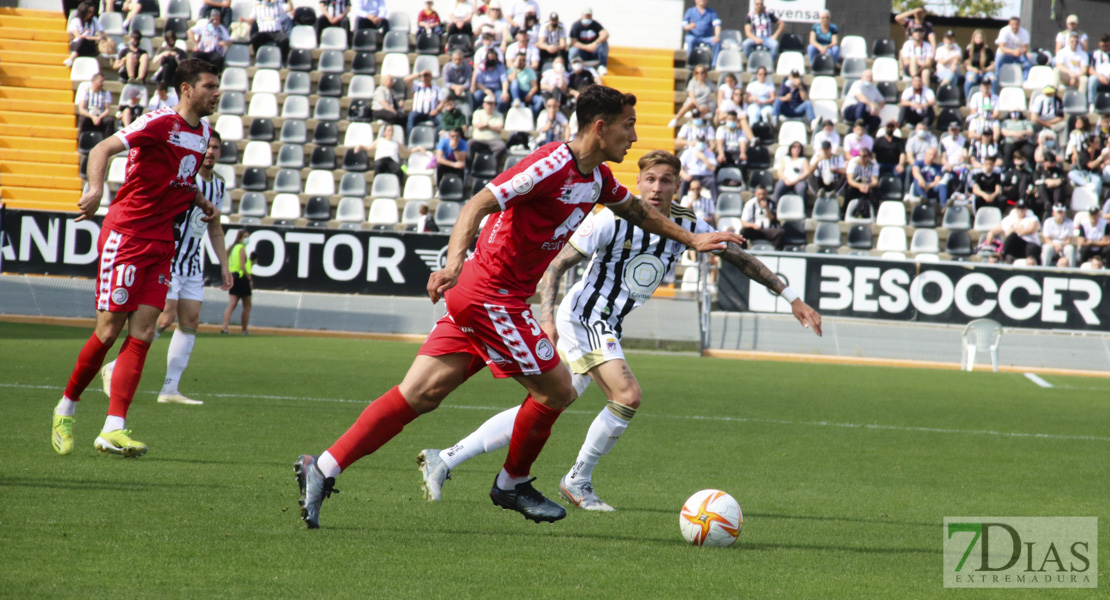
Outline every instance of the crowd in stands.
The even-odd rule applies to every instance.
[[[899,251],[899,243],[874,243],[869,226],[904,226],[948,232],[947,244],[907,242],[901,229],[901,252],[1063,266],[1110,259],[1102,184],[1110,179],[1110,34],[1099,35],[1096,48],[1071,17],[1051,50],[1031,50],[1028,33],[1014,17],[993,39],[977,30],[962,49],[950,30],[938,38],[923,8],[895,16],[907,35],[901,50],[889,39],[868,40],[842,32],[825,10],[805,40],[784,32],[784,22],[756,0],[742,30],[726,30],[708,0],[696,0],[681,21],[690,77],[672,123],[682,168],[681,201],[712,222],[778,248],[840,249],[840,229],[830,243],[828,225],[847,223],[850,249]],[[176,63],[191,55],[223,66],[221,111],[211,119],[225,140],[226,176],[239,178],[239,214],[250,220],[266,216],[266,193],[328,194],[364,193],[407,198],[412,177],[435,178],[418,184],[420,202],[461,200],[540,143],[571,139],[577,129],[573,111],[577,93],[607,76],[609,33],[587,8],[570,23],[533,0],[466,0],[427,2],[415,16],[389,11],[388,0],[323,0],[315,10],[277,1],[259,0],[247,14],[234,14],[229,0],[205,0],[195,15],[188,0],[172,0],[162,22],[154,0],[78,4],[68,25],[72,54],[66,61],[84,82],[75,97],[82,149],[144,113],[177,102],[171,84]],[[308,184],[317,170],[328,170],[329,185],[300,187],[301,170],[310,169]],[[105,71],[124,84],[117,103],[105,86]],[[362,209],[346,213],[327,209],[328,219],[352,215],[366,223]],[[448,228],[456,210],[435,207]],[[275,144],[264,157],[254,143]],[[968,235],[982,233],[976,246]]]

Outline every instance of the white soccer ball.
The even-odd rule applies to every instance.
[[[693,494],[683,506],[680,515],[680,528],[685,540],[695,546],[728,547],[734,543],[742,530],[743,518],[741,507],[732,496],[720,490],[706,489]]]

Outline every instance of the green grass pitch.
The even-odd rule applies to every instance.
[[[625,436],[594,473],[597,490],[618,511],[602,515],[573,510],[559,523],[538,525],[491,505],[487,493],[505,452],[480,457],[458,468],[438,505],[423,500],[415,457],[421,449],[448,447],[497,411],[524,399],[519,385],[480,374],[450,397],[441,409],[416,421],[378,453],[354,465],[336,484],[343,492],[324,502],[320,531],[307,531],[299,519],[292,465],[299,453],[320,453],[351,424],[367,403],[400,381],[417,348],[412,344],[336,339],[200,335],[181,390],[207,402],[203,407],[156,405],[168,339],[155,342],[128,424],[149,447],[151,452],[136,461],[97,455],[92,445],[108,405],[96,379],[78,408],[75,453],[58,457],[49,444],[49,417],[89,329],[0,323],[0,557],[0,596],[16,598],[323,598],[862,598],[1009,597],[1010,590],[948,591],[942,587],[942,518],[951,515],[1102,517],[1102,588],[1110,565],[1109,380],[1047,376],[1056,387],[1044,390],[1020,375],[719,360],[685,355],[630,354],[629,361],[644,388],[644,404]],[[746,514],[742,536],[729,550],[687,547],[678,529],[678,510],[690,493],[712,486],[735,495]],[[534,470],[537,488],[553,496],[604,399],[595,386],[562,416]],[[1106,597],[1102,590],[1036,590],[1036,597]]]

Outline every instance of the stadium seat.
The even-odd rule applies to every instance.
[[[694,47],[693,52],[688,55],[686,63],[687,68],[691,70],[699,66],[704,66],[708,68],[712,68],[712,64],[713,54],[712,50],[708,45],[700,44]]]
[[[893,58],[884,57],[874,59],[872,66],[873,77],[876,82],[881,81],[887,81],[896,82],[900,77],[900,73],[897,60]]]
[[[954,86],[948,83],[942,83],[936,92],[936,96],[937,106],[944,107],[958,107],[962,106],[961,96],[960,91],[957,86]]]
[[[218,174],[224,181],[228,190],[233,190],[237,188],[237,182],[235,169],[232,165],[224,164],[218,164],[214,166],[214,172]]]
[[[368,51],[358,51],[353,58],[351,68],[351,73],[366,75],[376,75],[377,69],[376,55],[372,52]]]
[[[434,57],[440,55],[442,46],[441,36],[437,34],[431,34],[416,37],[416,46],[415,50],[417,54],[424,56],[430,56]]]
[[[422,206],[427,206],[427,202],[407,200],[403,206],[400,220],[401,224],[408,226],[417,224],[421,215],[420,215],[419,211]]]
[[[725,217],[732,216],[739,217],[742,213],[744,203],[740,194],[736,192],[725,192],[719,194],[716,208],[718,217]]]
[[[910,243],[910,252],[916,254],[926,253],[935,254],[940,252],[939,239],[936,229],[923,228],[915,230]]]
[[[787,194],[780,197],[777,209],[777,216],[780,222],[805,220],[805,203],[802,197],[792,194]]]
[[[240,200],[238,214],[242,217],[246,217],[258,219],[267,216],[267,201],[263,194],[256,192],[246,192]]]
[[[410,73],[410,67],[407,56],[408,55],[396,53],[385,54],[381,68],[381,73],[391,75],[395,77],[407,77]]]
[[[849,202],[848,203],[845,209],[845,222],[849,224],[858,224],[869,225],[875,223],[875,218],[873,213],[871,213],[866,217],[862,217],[854,216],[858,204],[862,200],[856,199]]]
[[[840,120],[840,114],[836,100],[816,100],[812,102],[813,110],[816,118],[833,121],[834,123]]]
[[[984,233],[989,232],[1000,225],[1002,218],[1001,210],[997,207],[984,206],[977,210],[974,219],[974,224],[972,228],[975,232]]]
[[[248,136],[251,140],[269,141],[273,141],[274,137],[274,126],[273,121],[267,118],[257,118],[252,121],[249,129]]]
[[[239,163],[238,147],[235,142],[225,140],[221,142],[221,154],[218,163],[232,165]]]
[[[133,32],[137,31],[141,33],[144,38],[153,38],[156,34],[156,24],[154,15],[144,13],[140,13],[131,19],[129,32]]]
[[[258,48],[255,57],[253,66],[259,69],[280,70],[282,67],[282,57],[280,49],[276,46],[272,45],[265,45]]]
[[[490,153],[483,152],[481,153],[476,153],[471,168],[471,173],[476,177],[494,178],[498,173],[497,162],[496,157]]]
[[[492,179],[492,177],[471,177],[469,188],[469,193],[468,197],[472,197],[481,191]]]
[[[287,68],[296,71],[308,71],[312,70],[312,51],[307,49],[292,49],[287,58]]]
[[[277,70],[267,69],[260,69],[255,72],[252,82],[250,91],[253,93],[265,93],[276,94],[281,93],[281,83],[280,74]]]
[[[305,184],[304,193],[308,195],[320,195],[329,196],[335,194],[335,182],[332,172],[328,170],[312,170],[308,175]]]
[[[409,133],[407,144],[409,148],[421,147],[428,150],[433,150],[437,142],[437,135],[434,126],[429,123],[424,123],[414,126]]]
[[[331,206],[328,198],[320,196],[314,196],[309,198],[305,206],[305,210],[304,215],[308,222],[305,224],[309,227],[326,227],[328,222],[331,218]]]
[[[332,73],[323,73],[317,85],[317,89],[316,93],[321,96],[327,96],[335,98],[342,97],[343,89],[342,75],[339,73]]]
[[[249,167],[244,170],[241,182],[242,189],[249,191],[266,191],[268,187],[266,169],[254,167]]]
[[[740,73],[743,69],[743,53],[738,49],[726,49],[720,50],[714,70],[726,72]]]
[[[114,12],[103,12],[99,15],[98,19],[106,35],[113,36],[117,36],[122,37],[125,33],[122,26],[124,13],[116,11]]]
[[[882,251],[905,252],[907,249],[906,231],[900,227],[883,227],[880,231],[876,249]]]
[[[812,211],[811,216],[814,220],[821,222],[830,222],[834,223],[840,221],[840,209],[838,201],[836,197],[828,196],[818,196],[815,200]]]
[[[898,48],[893,40],[884,38],[874,40],[871,55],[876,58],[884,57],[895,58],[898,56]]]
[[[786,32],[779,38],[780,48],[779,46],[780,53],[794,52],[801,53],[805,53],[806,47],[801,38],[797,34],[790,32]]]
[[[314,118],[323,121],[338,121],[340,118],[340,103],[338,99],[333,97],[319,97],[314,108]]]
[[[246,146],[244,151],[242,163],[244,166],[263,167],[269,167],[273,165],[273,158],[269,143],[258,141],[251,141]]]
[[[434,185],[431,176],[409,175],[406,180],[402,196],[407,200],[427,201],[432,199],[434,195]]]
[[[818,54],[815,58],[810,68],[810,72],[814,75],[831,76],[836,76],[836,62],[831,55],[823,54]]]
[[[747,71],[754,74],[760,67],[764,67],[769,73],[774,71],[774,64],[770,53],[765,50],[755,50],[748,56],[747,63]]]
[[[883,260],[897,260],[902,261],[906,260],[906,256],[905,252],[899,251],[891,251],[887,250],[889,251],[884,251],[880,258]]]
[[[187,19],[191,18],[191,6],[189,0],[169,0],[166,6],[166,11],[165,16],[167,17],[182,18]]]
[[[910,220],[910,226],[917,228],[924,228],[935,229],[937,226],[937,217],[935,208],[932,205],[920,204],[913,208]]]
[[[945,252],[954,256],[970,256],[973,251],[972,241],[969,233],[960,231],[949,233],[945,243]]]
[[[893,121],[898,121],[900,113],[900,107],[895,104],[886,104],[880,111],[879,117],[881,123],[885,123]],[[953,110],[951,109],[943,109],[946,110]]]
[[[457,221],[458,216],[461,209],[461,203],[445,202],[441,202],[436,208],[434,215],[434,220],[441,228],[448,227],[453,227]]]
[[[817,225],[814,235],[814,242],[819,248],[826,249],[833,249],[841,246],[841,232],[838,224],[831,222],[820,222]]]
[[[727,49],[732,49],[739,50],[742,48],[743,34],[740,30],[732,29],[726,29],[721,31],[720,40],[722,50]]]
[[[396,199],[390,198],[375,198],[371,204],[367,219],[367,223],[376,228],[382,228],[399,223],[399,213]]]
[[[366,75],[353,75],[348,86],[347,97],[354,99],[371,99],[375,88],[374,77]]]
[[[770,153],[767,147],[759,144],[749,146],[747,167],[749,170],[754,169],[769,169],[772,165]],[[754,131],[759,128],[758,126],[752,130]]]
[[[74,60],[70,75],[71,81],[90,81],[94,75],[100,72],[98,59],[90,57],[79,57]]]
[[[420,175],[434,175],[435,171],[428,166],[432,159],[432,155],[428,152],[413,152],[407,159],[407,176]]]
[[[284,85],[284,93],[287,94],[307,97],[312,91],[312,87],[310,75],[306,72],[300,71],[289,71],[286,77]]]
[[[336,159],[335,148],[332,146],[317,146],[312,152],[309,163],[310,168],[315,169],[319,169],[334,170],[336,166]]]
[[[1004,87],[1018,87],[1022,86],[1023,76],[1021,65],[1017,64],[1009,63],[1001,66],[997,73],[999,86]]]
[[[841,70],[841,77],[848,79],[857,79],[861,78],[863,72],[868,69],[867,59],[863,58],[847,58],[843,60]],[[845,88],[850,87],[845,83]]]
[[[347,227],[341,226],[341,228],[359,228],[366,217],[365,207],[362,198],[348,197],[343,197],[340,201],[337,207],[336,214],[336,219],[342,223],[347,225]]]
[[[291,48],[299,49],[312,50],[317,48],[317,39],[315,30],[312,26],[306,25],[295,25],[289,32],[289,43]]]
[[[126,164],[127,160],[125,156],[117,156],[112,159],[109,168],[107,178],[108,183],[116,185],[122,185],[126,179]]]
[[[1077,187],[1073,190],[1070,200],[1070,210],[1076,212],[1086,211],[1093,206],[1099,206],[1099,198],[1091,188],[1085,186],[1083,187]]]
[[[1110,114],[1110,92],[1100,92],[1096,97],[1094,105],[1092,108],[1093,112],[1100,114]]]
[[[738,167],[722,167],[717,170],[716,179],[719,193],[732,192],[740,192],[742,189],[743,175]],[[738,182],[740,185],[728,185],[730,181]],[[505,169],[507,171],[510,167],[507,162]]]
[[[322,52],[319,59],[316,70],[323,73],[341,73],[345,72],[345,60],[342,50],[329,49]]]
[[[942,227],[950,231],[967,231],[972,228],[973,218],[971,211],[967,206],[951,205],[947,206],[943,216]]]
[[[890,226],[904,227],[907,223],[905,207],[903,203],[899,201],[884,201],[879,204],[876,219],[876,224],[881,227]]]
[[[867,43],[863,37],[855,35],[850,35],[840,38],[840,56],[842,59],[853,58],[868,58]]]
[[[396,175],[389,173],[379,173],[375,175],[371,188],[370,196],[376,198],[388,198],[395,199],[401,197],[401,189],[399,180]]]
[[[999,95],[999,111],[1005,113],[1017,111],[1023,112],[1027,110],[1026,94],[1020,87],[1007,87],[1001,89]]]
[[[448,174],[439,179],[438,190],[438,196],[441,200],[449,202],[461,202],[464,198],[463,188],[464,188],[462,179],[457,174]]]
[[[421,73],[426,70],[431,72],[434,79],[438,79],[441,74],[439,59],[437,56],[418,56],[413,64],[412,71],[414,73]]]
[[[214,129],[220,134],[222,140],[227,141],[238,141],[244,139],[242,119],[238,116],[232,115],[221,115],[217,121]]]
[[[804,221],[786,221],[781,224],[784,234],[784,241],[787,247],[795,247],[804,246],[807,242],[807,238]]]
[[[246,68],[251,66],[250,50],[249,46],[242,44],[234,44],[229,47],[225,56],[225,68],[229,67]]]
[[[289,143],[281,146],[278,153],[277,166],[283,168],[296,169],[300,169],[304,167],[304,146],[300,144]]]
[[[326,27],[321,34],[319,48],[324,49],[330,49],[343,51],[347,49],[347,37],[348,33],[346,29],[339,27]]]
[[[369,123],[352,123],[349,124],[344,137],[343,145],[348,147],[358,145],[367,146],[375,140],[374,133]]]
[[[753,190],[757,187],[761,186],[765,188],[769,191],[773,190],[774,186],[774,179],[771,173],[765,169],[754,169],[749,173],[748,182],[748,189]]]
[[[535,127],[531,108],[521,107],[514,107],[509,109],[505,117],[504,126],[504,131],[511,132],[521,132],[532,133]]]
[[[1088,113],[1088,106],[1086,96],[1075,89],[1066,89],[1063,100],[1065,114],[1070,115],[1084,115]]]
[[[1023,81],[1022,86],[1025,90],[1040,90],[1049,85],[1056,86],[1056,75],[1052,67],[1048,66],[1038,65],[1031,68],[1028,75]]]
[[[366,187],[365,176],[361,173],[353,173],[349,172],[344,174],[340,181],[339,190],[339,194],[343,196],[351,196],[364,197],[366,194]],[[360,216],[359,221],[363,220]]]
[[[897,84],[894,82],[884,81],[886,82],[877,82],[876,87],[887,104],[896,104],[899,100],[899,94]]]
[[[808,145],[808,137],[806,131],[807,124],[800,121],[786,121],[780,124],[777,143],[781,145],[789,145],[796,141],[801,142],[803,146]]]
[[[686,268],[681,279],[680,288],[681,292],[686,292],[695,293],[699,291],[699,270],[695,268]]]
[[[405,31],[391,31],[386,33],[383,44],[382,51],[386,53],[391,53],[406,54],[410,52],[409,34]]]
[[[779,54],[775,74],[785,76],[789,75],[792,71],[796,70],[803,75],[806,73],[805,64],[805,57],[803,53],[798,51],[784,51]]]
[[[307,143],[307,131],[305,122],[301,120],[291,119],[286,119],[283,124],[280,133],[280,141],[284,143],[299,144],[303,144]]]
[[[78,141],[78,146],[77,150],[79,154],[84,155],[88,154],[96,145],[104,139],[104,137],[102,133],[94,131],[86,131],[80,134]]]
[[[301,217],[301,206],[298,196],[294,194],[287,194],[283,193],[275,195],[270,211],[270,218],[273,219],[273,225],[288,227],[293,225],[293,222]]]
[[[717,223],[717,229],[720,231],[730,231],[738,233],[742,230],[742,221],[737,217],[719,217]]]
[[[278,115],[277,101],[275,95],[271,93],[253,93],[248,110],[248,115],[252,117],[269,118],[276,118]]]
[[[342,167],[344,171],[362,173],[370,170],[370,163],[368,155],[363,149],[356,152],[355,148],[349,148],[344,155]]]
[[[378,51],[380,47],[378,33],[377,29],[368,28],[364,28],[359,30],[355,33],[352,46],[354,50],[362,50],[374,52]]]
[[[189,28],[189,21],[187,17],[183,18],[179,17],[170,17],[166,19],[163,29],[163,34],[168,31],[173,31],[179,39],[185,39]]]
[[[407,35],[412,32],[412,26],[410,17],[407,12],[397,11],[389,12],[388,19],[390,31],[402,32]]]

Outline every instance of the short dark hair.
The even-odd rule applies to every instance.
[[[191,85],[195,85],[199,79],[202,73],[209,73],[217,77],[221,76],[218,69],[214,64],[201,59],[191,58],[181,61],[177,68],[174,77],[174,88],[179,97],[183,97],[182,90],[182,86],[186,84]]]
[[[210,127],[210,138],[216,140],[222,144],[222,137],[218,131],[214,127]]]
[[[78,15],[83,14],[87,11],[94,8],[92,2],[87,1],[83,1],[78,5],[76,10]]]
[[[457,133],[461,137],[465,136],[464,135],[463,129],[461,127],[457,127],[452,129],[451,128],[450,132]]]
[[[767,189],[765,186],[759,185],[754,188],[753,192],[761,190],[765,193],[767,193]]]
[[[580,129],[584,131],[595,121],[599,118],[607,124],[612,124],[617,117],[621,114],[626,106],[632,107],[636,106],[636,95],[623,93],[613,88],[596,84],[588,87],[580,94],[577,102],[576,115]]]
[[[1108,33],[1101,36],[1100,35],[1099,42],[1101,42],[1110,43],[1110,33]]]
[[[164,81],[160,81],[157,83],[156,90],[159,91],[168,91],[168,87]]]

